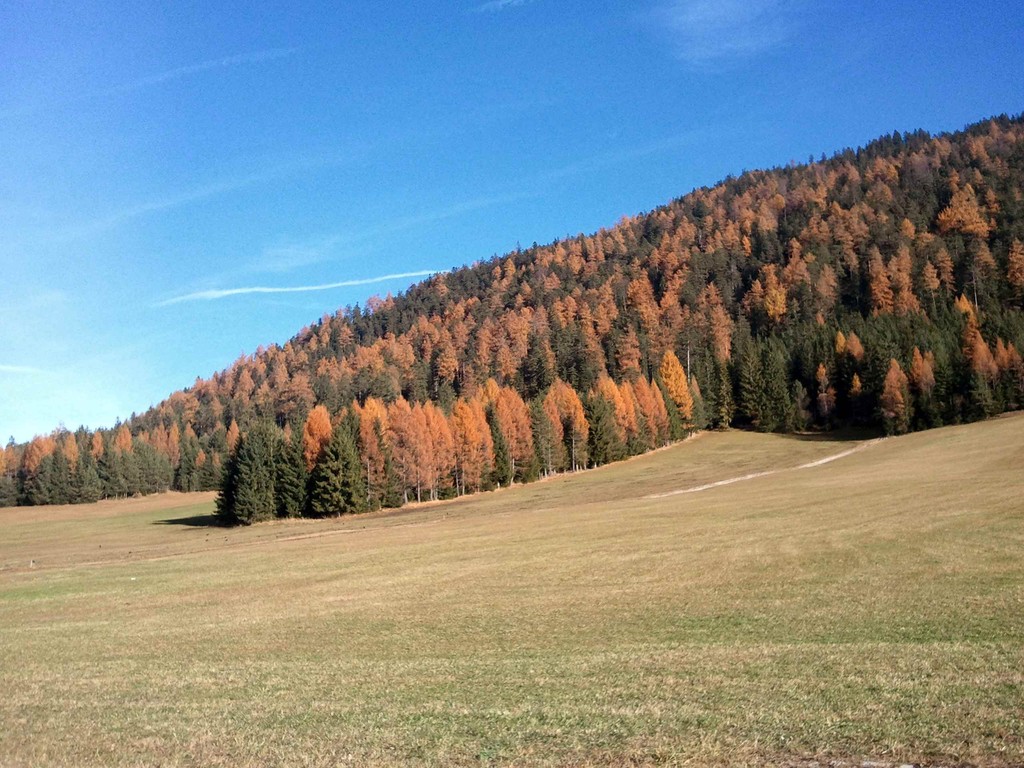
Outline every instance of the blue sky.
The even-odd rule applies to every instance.
[[[642,0],[635,2],[528,0],[303,4],[46,2],[12,0],[0,14],[0,436],[24,440],[58,426],[108,426],[267,343],[283,342],[327,311],[406,288],[421,273],[452,268],[524,245],[595,229],[746,169],[806,160],[897,130],[952,130],[991,114],[1024,111],[1024,15],[999,2],[830,3],[807,0]]]

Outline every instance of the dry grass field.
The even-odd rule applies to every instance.
[[[281,522],[234,530],[212,526],[212,495],[173,496],[87,506],[0,510],[0,765],[225,766],[288,765],[804,765],[816,762],[1024,765],[1024,414],[868,443],[738,433],[708,434],[630,462],[473,498],[342,519]],[[688,493],[671,493],[763,472],[769,473]]]

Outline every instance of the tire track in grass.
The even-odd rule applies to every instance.
[[[859,444],[853,448],[793,467],[755,472],[687,488],[660,493],[647,495],[641,498],[646,500],[659,499],[680,495],[694,493],[714,488],[787,472],[818,467],[846,457],[863,450],[879,442],[882,438],[876,438]]]

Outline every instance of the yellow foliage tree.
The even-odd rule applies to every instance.
[[[686,427],[692,426],[693,410],[693,400],[688,383],[686,374],[678,358],[673,351],[668,350],[663,355],[659,371],[662,380],[670,397],[677,407],[681,419]]]

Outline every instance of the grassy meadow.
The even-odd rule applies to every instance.
[[[814,762],[1024,765],[1024,414],[1012,416],[876,442],[741,433],[704,434],[679,445],[605,468],[455,501],[324,521],[284,521],[235,530],[212,526],[213,495],[175,495],[91,506],[0,509],[0,765],[223,766],[292,765],[805,765]],[[672,493],[762,472],[767,474],[687,493]]]

